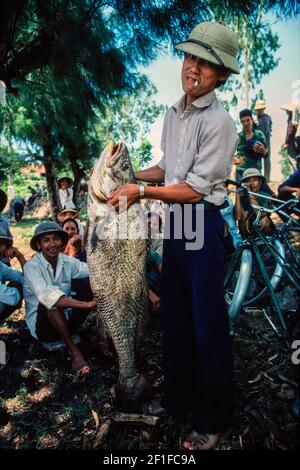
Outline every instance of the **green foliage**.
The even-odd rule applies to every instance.
[[[245,84],[243,80],[245,73],[245,54],[247,50],[249,63],[248,70],[248,84],[250,91],[255,91],[260,83],[263,77],[269,74],[279,64],[279,59],[275,59],[274,55],[280,46],[279,35],[273,33],[271,27],[265,19],[267,9],[262,2],[258,2],[255,8],[247,15],[243,15],[234,18],[231,22],[226,21],[233,29],[236,33],[238,38],[240,49],[238,55],[238,61],[240,69],[240,75],[231,75],[224,86],[219,90],[226,93],[226,99],[228,95],[231,98],[223,101],[227,101],[227,108],[236,106],[243,96],[245,92]],[[263,99],[257,97],[264,95],[261,89],[253,101],[257,99]],[[223,19],[225,14],[218,12],[216,18]]]
[[[280,154],[282,158],[281,158],[279,162],[281,166],[281,172],[284,177],[284,179],[287,179],[295,170],[290,160],[287,149],[281,148],[278,153]]]
[[[0,144],[0,185],[6,189],[7,179],[9,175],[12,179],[17,177],[22,178],[20,172],[20,168],[24,167],[25,160],[22,155],[16,152],[12,147],[7,144]]]
[[[132,151],[131,155],[131,159],[134,171],[137,171],[148,165],[152,159],[152,155],[151,151],[152,149],[152,145],[147,139],[143,138],[142,137],[140,145],[137,148]]]
[[[141,79],[133,93],[124,96],[114,100],[111,103],[99,117],[99,122],[96,127],[97,133],[104,146],[111,141],[117,142],[124,141],[128,147],[130,152],[133,165],[135,169],[141,168],[151,161],[152,157],[151,151],[152,146],[146,137],[150,130],[150,126],[165,109],[165,106],[156,104],[153,97],[156,92],[155,87],[143,79]]]

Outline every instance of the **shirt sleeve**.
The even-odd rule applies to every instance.
[[[5,266],[4,270],[2,272],[2,280],[10,281],[14,281],[18,282],[23,285],[23,274],[19,271],[13,269],[9,267]]]
[[[284,186],[287,186],[300,188],[300,170],[296,170],[285,182],[281,183],[278,189],[279,189]]]
[[[21,298],[18,289],[17,289],[13,287],[9,287],[4,284],[0,283],[0,302],[5,304],[11,306],[17,305]]]
[[[69,257],[72,261],[72,279],[79,278],[85,278],[89,276],[88,266],[87,263],[83,262],[78,259]]]
[[[1,282],[0,285],[0,302],[10,306],[17,305],[21,298],[18,289],[11,287],[7,286]],[[21,272],[12,269],[4,265],[1,266],[2,276],[1,274],[2,281],[16,281],[23,285],[23,276]]]
[[[224,120],[220,118],[219,122],[214,121],[208,122],[203,136],[200,140],[199,152],[195,157],[193,166],[190,172],[188,172],[185,182],[197,192],[204,195],[209,194],[213,189],[215,185],[224,181],[230,172],[237,144],[237,135],[234,123],[231,118],[226,116]]]
[[[163,155],[161,159],[157,164],[161,169],[165,171],[166,165],[166,160],[165,156],[166,150],[166,133],[168,114],[166,114],[164,118],[163,128],[162,132],[161,141],[161,149],[163,153]]]
[[[35,265],[31,265],[30,263],[26,263],[24,267],[24,279],[26,283],[37,298],[39,302],[43,305],[48,309],[51,309],[61,297],[67,295],[57,287],[53,285],[48,285],[44,277],[42,270]]]

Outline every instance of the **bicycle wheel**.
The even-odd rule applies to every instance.
[[[248,290],[249,284],[251,280],[252,268],[252,251],[248,248],[239,248],[231,263],[230,263],[225,281],[225,297],[228,307],[228,311],[230,323],[234,323],[241,309]]]
[[[267,297],[269,293],[267,288],[256,258],[257,257],[253,256],[251,278],[249,283],[247,292],[244,299],[243,307],[247,307],[260,306]],[[283,275],[283,269],[272,253],[268,249],[263,241],[264,240],[257,240],[257,244],[260,254],[268,273],[271,284],[275,291],[278,287]],[[279,240],[275,239],[272,243],[272,247],[280,256],[283,261],[285,260],[285,251],[283,246]]]

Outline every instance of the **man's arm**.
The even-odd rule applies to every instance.
[[[23,268],[26,262],[26,260],[24,256],[17,248],[12,246],[12,247],[7,250],[6,255],[9,259],[17,258],[19,262],[22,269],[23,271]]]
[[[65,296],[61,296],[58,300],[54,305],[53,308],[70,308],[91,309],[95,307],[97,305],[95,300],[87,301],[82,301],[78,300]]]
[[[167,203],[195,203],[203,199],[204,195],[197,192],[190,186],[186,183],[179,183],[179,184],[162,187],[156,187],[146,186],[144,189],[144,197],[150,199],[157,199]],[[128,184],[123,186],[113,193],[108,198],[109,202],[115,209],[119,209],[119,197],[127,197],[127,208],[131,206],[139,197],[139,186],[135,184]]]
[[[296,193],[296,196],[299,197],[300,197],[300,188],[288,186],[287,185],[285,186],[280,187],[279,192]]]
[[[164,181],[165,173],[166,172],[157,165],[155,165],[147,169],[141,171],[135,172],[135,176],[137,180],[148,182],[159,183]]]

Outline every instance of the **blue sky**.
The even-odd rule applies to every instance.
[[[280,170],[278,150],[284,141],[286,129],[286,113],[279,108],[283,103],[297,99],[300,100],[300,17],[285,21],[272,18],[270,20],[273,32],[278,33],[281,45],[280,49],[276,52],[276,57],[280,57],[280,62],[276,69],[263,79],[257,91],[261,88],[264,90],[267,106],[266,112],[271,115],[273,122],[272,155],[272,166],[271,179],[278,181],[282,180],[282,176]],[[148,75],[155,85],[158,91],[156,98],[157,104],[165,104],[169,106],[176,102],[182,94],[181,82],[180,78],[181,64],[179,59],[172,58],[170,53],[166,54],[143,71]],[[152,126],[149,139],[153,145],[154,162],[158,160],[160,155],[160,138],[162,127],[162,118],[159,118]],[[236,117],[237,110],[232,110],[233,117]]]

